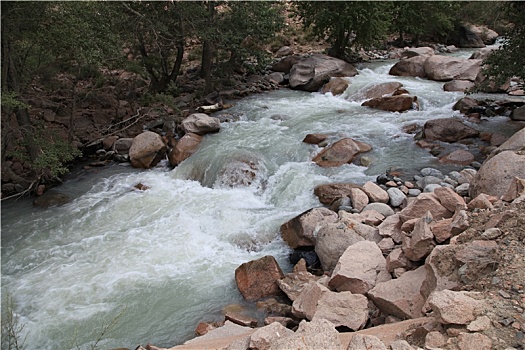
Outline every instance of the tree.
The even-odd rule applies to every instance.
[[[331,47],[328,54],[340,58],[345,58],[347,48],[352,48],[357,49],[370,47],[378,42],[385,37],[388,32],[390,21],[392,6],[392,2],[352,1],[339,2],[317,1],[307,2],[296,2],[297,13],[303,22],[305,27],[311,27],[314,35],[319,38],[323,38],[327,37]]]
[[[182,65],[186,43],[186,39],[195,35],[198,25],[197,20],[205,18],[204,8],[200,2],[190,2],[168,1],[148,2],[136,1],[130,2],[122,1],[121,3],[126,15],[122,24],[128,27],[133,36],[134,45],[140,54],[144,68],[150,79],[150,92],[164,92],[171,83],[175,83]]]
[[[508,19],[511,23],[511,28],[507,35],[506,39],[499,49],[493,52],[483,63],[484,68],[483,72],[485,76],[490,77],[483,82],[482,87],[487,85],[492,81],[499,87],[508,80],[513,77],[519,78],[521,87],[525,86],[525,67],[523,64],[523,54],[525,51],[525,3],[516,1],[507,3],[507,9],[506,14]]]
[[[459,3],[450,1],[420,1],[416,2],[408,1],[394,1],[393,4],[392,29],[399,34],[399,41],[404,45],[404,34],[412,35],[414,39],[413,44],[417,46],[421,37],[425,36],[433,38],[443,42],[459,21],[458,12],[461,6]]]

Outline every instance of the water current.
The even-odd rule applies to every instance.
[[[164,165],[145,171],[115,165],[66,182],[59,190],[76,198],[64,206],[44,210],[32,208],[29,200],[3,204],[2,209],[2,292],[11,294],[21,321],[27,349],[56,349],[89,348],[102,332],[102,327],[115,321],[115,325],[99,344],[101,348],[134,347],[149,342],[158,346],[173,346],[191,338],[197,322],[222,320],[222,309],[229,304],[249,305],[243,302],[234,282],[234,270],[242,263],[272,254],[286,272],[290,269],[287,259],[289,251],[279,237],[279,225],[306,210],[321,205],[313,194],[315,185],[338,182],[364,183],[393,166],[408,170],[440,165],[428,152],[414,145],[413,136],[402,132],[403,125],[456,115],[451,106],[464,94],[443,91],[441,83],[416,78],[388,76],[388,72],[394,61],[373,63],[362,67],[343,96],[285,90],[256,95],[239,101],[226,112],[238,117],[239,121],[223,123],[220,133],[206,136],[197,153],[172,171]],[[374,149],[367,155],[372,161],[370,168],[349,164],[336,168],[321,168],[310,161],[320,148],[301,142],[307,133],[327,133],[333,140],[349,136],[372,145]],[[368,86],[387,81],[399,81],[420,100],[422,110],[403,113],[390,113],[362,107],[359,91]],[[506,117],[494,117],[475,127],[487,130],[501,129],[509,135],[513,130],[505,129]],[[248,177],[237,169],[246,165],[242,160],[250,161],[256,178]],[[150,187],[145,191],[134,190],[133,186],[139,182]]]

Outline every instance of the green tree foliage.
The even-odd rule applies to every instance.
[[[523,63],[523,58],[525,50],[525,2],[516,2],[506,2],[506,15],[511,24],[511,28],[508,33],[505,42],[484,61],[484,74],[490,79],[486,79],[484,83],[487,84],[491,81],[500,86],[512,77],[518,77],[521,81],[520,83],[523,88],[525,79],[525,66]]]
[[[399,33],[399,39],[403,43],[405,34],[411,35],[414,39],[414,45],[417,45],[420,38],[424,36],[431,37],[436,40],[444,41],[459,21],[458,11],[462,5],[458,2],[446,1],[393,1],[392,31]]]
[[[392,2],[354,1],[334,2],[328,1],[296,2],[297,13],[306,27],[311,27],[314,35],[321,39],[326,37],[331,46],[329,54],[336,57],[344,58],[347,48],[366,48],[376,44],[387,35],[390,24],[392,6]]]

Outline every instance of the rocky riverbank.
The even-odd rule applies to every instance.
[[[412,181],[404,181],[392,175],[379,177],[377,183],[323,185],[315,189],[320,201],[331,207],[314,208],[283,224],[280,234],[290,247],[302,252],[314,252],[320,261],[301,259],[292,272],[285,275],[271,256],[243,264],[235,273],[240,292],[248,300],[258,301],[258,307],[267,311],[266,326],[252,329],[258,323],[248,315],[226,313],[226,325],[218,328],[216,324],[202,324],[196,329],[200,334],[209,333],[172,349],[287,349],[299,347],[303,349],[418,349],[423,348],[458,349],[519,349],[524,346],[525,314],[524,280],[525,226],[525,167],[524,162],[507,178],[495,173],[488,160],[477,172],[471,168],[445,174],[436,169],[426,168]],[[508,151],[519,155],[524,144],[525,132],[525,128],[491,153],[491,160]],[[507,164],[498,169],[508,169],[513,164]],[[159,349],[149,344],[145,349]]]

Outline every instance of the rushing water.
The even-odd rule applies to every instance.
[[[438,165],[436,159],[414,145],[412,136],[402,132],[403,125],[455,115],[451,107],[463,94],[442,91],[442,83],[419,79],[387,76],[392,62],[373,64],[361,69],[343,96],[283,90],[246,98],[226,112],[240,117],[238,122],[223,123],[221,133],[206,136],[197,153],[172,171],[162,166],[146,172],[112,165],[87,178],[66,182],[59,190],[77,196],[70,204],[46,210],[33,209],[28,201],[7,204],[2,207],[2,292],[13,296],[24,330],[27,349],[55,349],[86,348],[100,336],[102,327],[115,321],[115,325],[100,344],[103,348],[136,346],[148,342],[161,346],[174,346],[192,337],[194,328],[199,321],[221,320],[224,306],[234,303],[245,304],[234,283],[234,271],[240,264],[269,254],[275,256],[284,270],[288,270],[287,249],[278,236],[279,225],[303,211],[320,205],[312,190],[317,184],[347,181],[364,183],[391,167],[413,169]],[[319,149],[301,142],[307,133],[328,133],[332,140],[347,136],[371,144],[374,148],[368,155],[373,161],[369,168],[349,164],[336,168],[321,169],[310,161]],[[387,113],[360,106],[359,89],[384,81],[399,81],[420,100],[422,110],[403,113]],[[480,126],[487,131],[505,123],[505,118],[493,118]],[[134,190],[133,186],[139,182],[150,187],[145,191]],[[255,172],[255,177],[246,176],[246,172]]]

